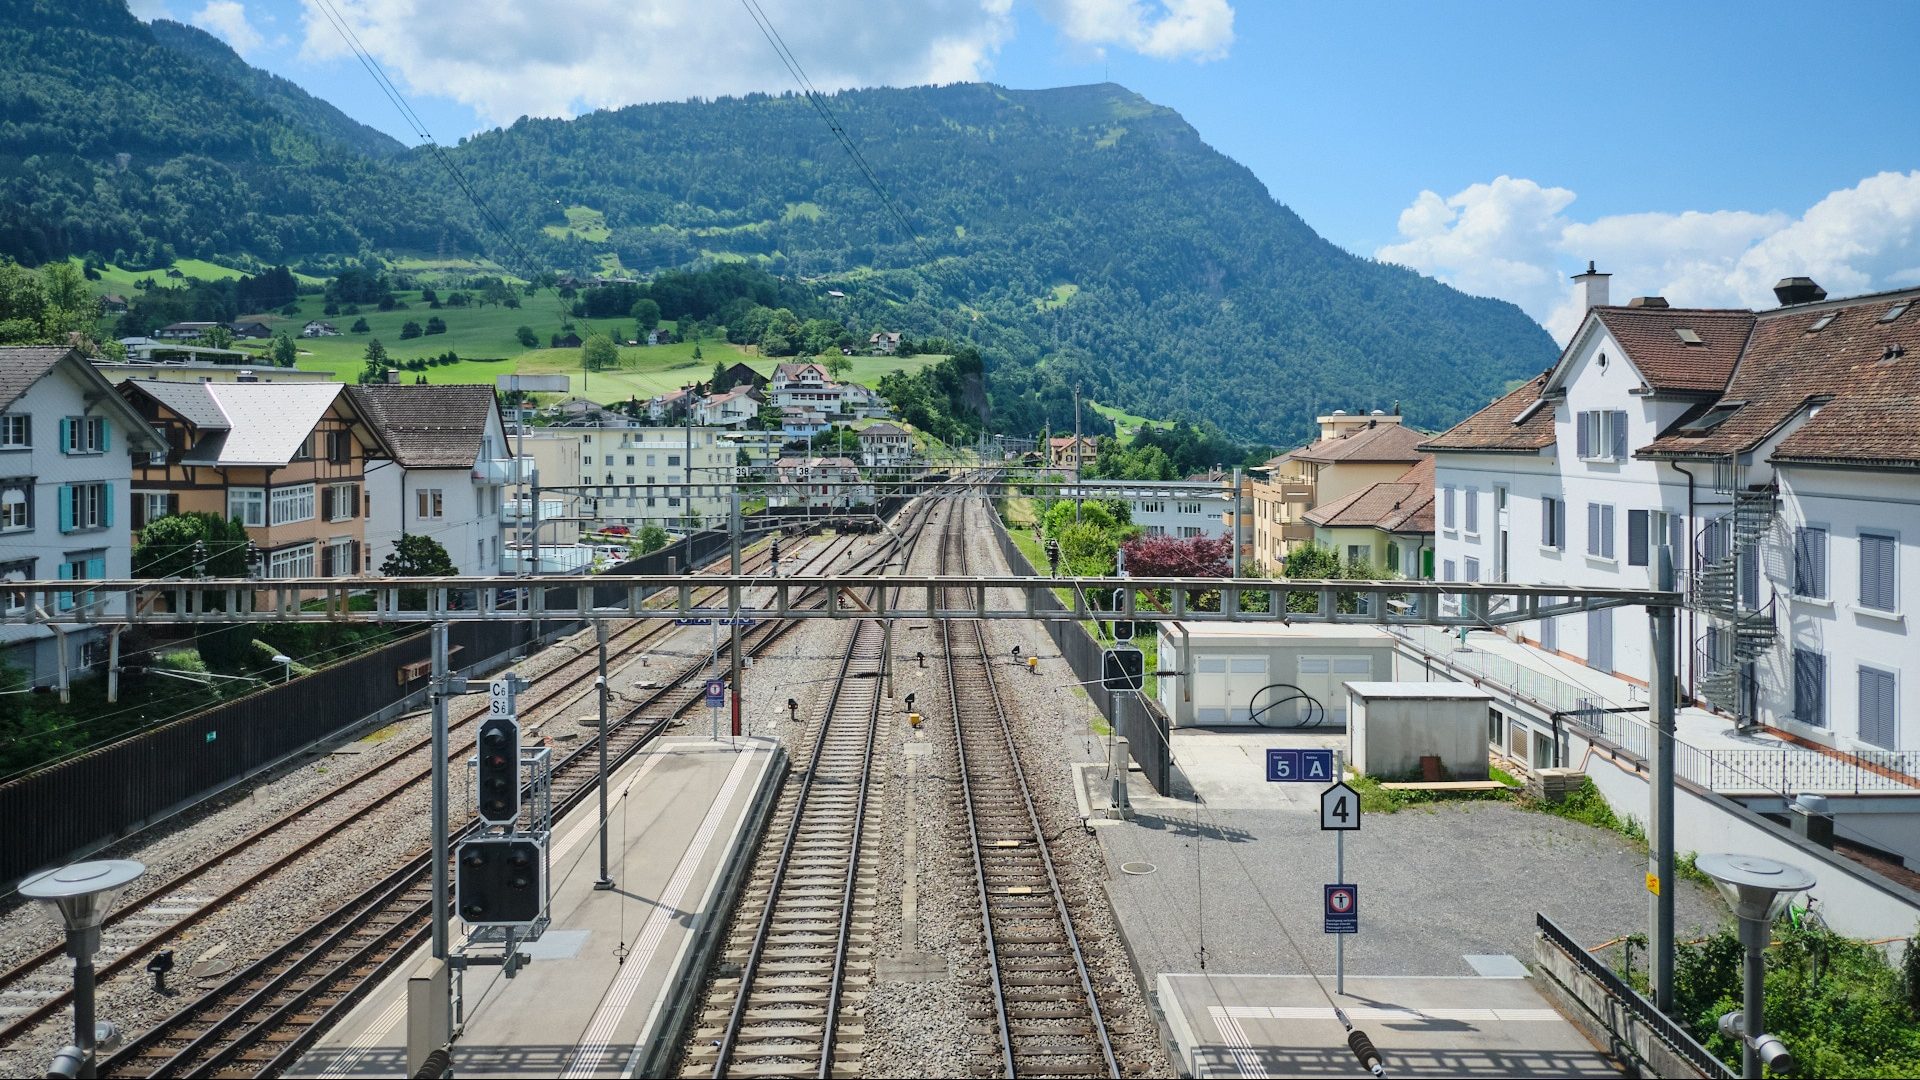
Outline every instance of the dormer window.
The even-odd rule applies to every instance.
[[[1821,316],[1813,323],[1808,328],[1807,332],[1810,333],[1818,332],[1826,328],[1836,318],[1836,313],[1830,312]]]
[[[1877,320],[1881,323],[1890,323],[1901,317],[1910,305],[1911,301],[1902,301],[1894,304]]]
[[[1679,340],[1685,345],[1692,347],[1705,345],[1703,341],[1694,329],[1681,327],[1674,331]]]

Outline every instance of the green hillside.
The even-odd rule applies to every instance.
[[[1279,443],[1307,436],[1316,410],[1400,406],[1414,425],[1442,427],[1549,363],[1557,350],[1547,334],[1510,303],[1468,296],[1408,270],[1355,256],[1320,238],[1243,167],[1213,150],[1179,115],[1114,84],[1023,92],[981,84],[836,93],[830,104],[912,226],[893,218],[805,99],[784,95],[637,106],[565,120],[524,120],[447,149],[536,264],[523,267],[426,153],[383,145],[320,101],[252,69],[204,33],[134,21],[119,0],[18,0],[0,31],[0,252],[30,262],[90,252],[116,265],[158,266],[175,257],[265,259],[317,274],[364,253],[404,266],[460,266],[489,258],[513,274],[635,272],[745,260],[781,276],[860,337],[878,328],[979,346],[996,429],[1024,432],[1071,422],[1071,389],[1137,416],[1214,422],[1239,437]]]

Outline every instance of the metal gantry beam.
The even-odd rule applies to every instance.
[[[858,574],[779,578],[725,575],[601,576],[560,580],[510,577],[119,580],[14,582],[6,586],[16,601],[0,611],[0,625],[206,624],[242,621],[388,623],[601,619],[872,618],[876,614],[861,596],[878,586],[878,577]],[[1414,581],[1292,580],[1197,578],[1061,578],[903,575],[884,579],[893,595],[884,618],[919,620],[949,618],[1062,621],[1115,618],[1143,622],[1303,622],[1387,626],[1491,627],[1611,607],[1678,608],[1683,594],[1653,589]],[[1060,593],[1068,607],[1047,611],[1036,599],[1048,589]],[[371,598],[366,610],[353,610],[350,598]]]

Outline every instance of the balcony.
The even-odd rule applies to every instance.
[[[528,479],[534,466],[532,458],[499,458],[476,462],[471,475],[474,483],[483,486],[504,486],[522,483]]]
[[[1314,528],[1311,524],[1303,522],[1289,522],[1281,525],[1280,530],[1281,539],[1286,542],[1312,542],[1315,536]]]
[[[1308,482],[1282,479],[1278,484],[1281,500],[1288,502],[1310,502],[1314,496],[1315,485]]]

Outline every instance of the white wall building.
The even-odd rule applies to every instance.
[[[758,416],[760,408],[765,402],[764,396],[752,386],[739,386],[720,394],[698,399],[693,407],[695,425],[736,429],[743,428]]]
[[[63,347],[0,347],[0,581],[131,578],[131,455],[165,451],[165,444],[99,373],[76,351]],[[41,626],[0,626],[0,657],[26,672],[36,685],[55,685],[62,667],[59,637]],[[69,674],[105,664],[105,632],[90,627],[65,634],[65,666]],[[95,602],[106,620],[124,609],[121,600],[77,590],[59,595],[62,608]],[[24,605],[24,595],[0,589],[0,601],[11,613]]]
[[[392,452],[391,459],[369,462],[364,473],[370,512],[365,526],[369,565],[377,570],[405,534],[425,535],[441,543],[462,575],[500,574],[505,543],[505,504],[518,477],[493,388],[483,385],[375,385],[346,387],[353,404]]]
[[[912,433],[891,423],[877,423],[859,431],[857,435],[860,444],[861,464],[868,468],[898,469],[905,466],[915,459]]]
[[[779,459],[775,471],[776,485],[769,493],[768,500],[771,507],[800,507],[829,510],[843,510],[870,505],[875,501],[874,487],[862,479],[857,466],[851,459],[843,457],[790,457]]]
[[[1789,278],[1777,287],[1783,306],[1768,311],[1673,309],[1656,297],[1620,307],[1607,305],[1606,274],[1577,277],[1589,300],[1589,314],[1553,368],[1425,445],[1435,452],[1439,579],[1648,587],[1661,545],[1669,545],[1689,604],[1680,621],[1682,689],[1727,714],[1847,750],[1920,750],[1920,655],[1905,619],[1920,608],[1920,432],[1911,403],[1920,399],[1920,289],[1830,301],[1809,280]],[[1615,609],[1529,624],[1523,634],[1536,644],[1644,684],[1651,674],[1647,621],[1639,610]]]
[[[737,448],[719,437],[724,429],[680,426],[626,426],[618,427],[548,428],[548,434],[577,438],[580,445],[580,470],[576,479],[543,476],[543,485],[580,484],[579,494],[588,500],[584,513],[596,515],[601,523],[638,527],[651,524],[679,533],[690,523],[696,529],[725,521],[731,510],[731,489],[737,466]]]
[[[1141,528],[1145,535],[1180,538],[1227,537],[1230,528],[1227,516],[1233,512],[1234,488],[1231,480],[1156,481],[1086,480],[1077,485],[1069,483],[1060,489],[1060,497],[1127,501],[1132,523]],[[1242,542],[1250,541],[1252,524],[1249,515],[1240,514]],[[1243,509],[1247,504],[1247,491],[1242,485]]]

